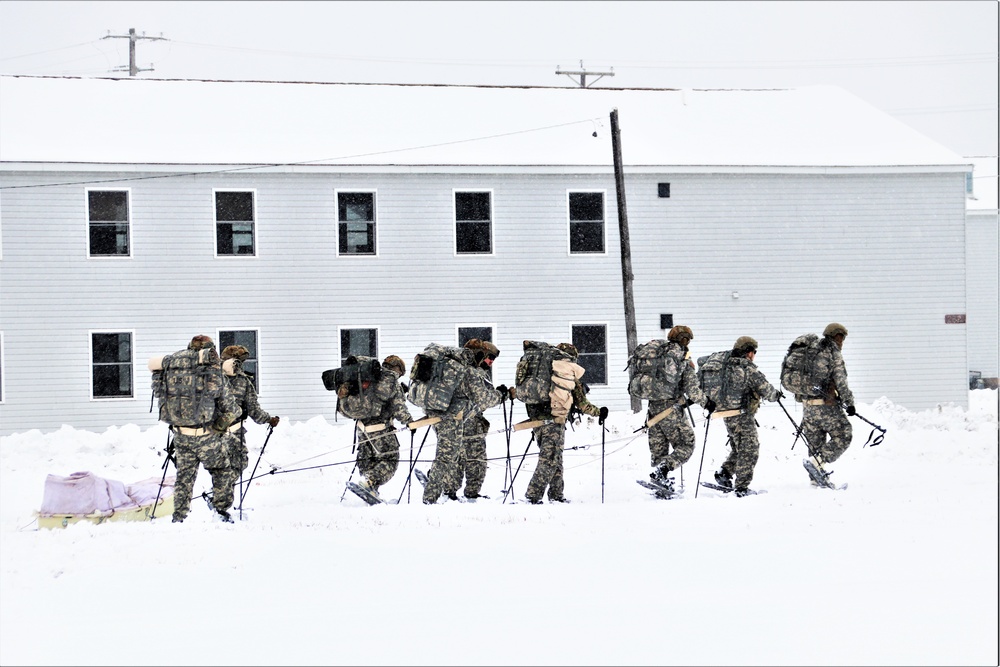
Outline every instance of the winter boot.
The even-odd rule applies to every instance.
[[[718,485],[727,489],[733,489],[733,483],[732,476],[723,469],[721,469],[714,474],[715,481]]]

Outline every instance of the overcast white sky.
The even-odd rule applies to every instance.
[[[128,38],[129,29],[165,40],[139,40],[136,53],[140,77],[458,84],[576,86],[580,77],[556,74],[556,69],[590,72],[587,83],[597,87],[766,88],[827,84],[840,85],[965,157],[997,156],[998,3],[994,0],[817,2],[122,2],[48,2],[0,1],[0,74],[128,76]],[[614,76],[597,77],[613,68]]]

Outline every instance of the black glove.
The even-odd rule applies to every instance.
[[[854,405],[848,405],[845,409],[848,416],[854,416],[856,413],[856,409]]]
[[[687,398],[684,402],[682,408],[682,409],[686,409],[695,403],[691,398]]]
[[[599,414],[599,424],[603,425],[609,413],[609,409],[606,407],[601,407]]]
[[[280,420],[280,417],[276,416],[274,416],[269,420],[269,424],[272,429],[277,426]]]
[[[704,406],[708,413],[713,413],[716,409],[717,405],[716,405],[715,401],[708,397]]]
[[[497,386],[496,388],[502,395],[501,401],[505,401],[508,397],[509,393],[508,387],[504,384]]]
[[[786,397],[784,393],[778,389],[775,401],[783,399]]]

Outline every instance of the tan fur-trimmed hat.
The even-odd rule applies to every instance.
[[[211,337],[204,335],[195,335],[192,339],[188,346],[188,349],[196,350],[197,349],[214,348],[214,342]]]
[[[689,343],[693,338],[693,333],[690,327],[678,325],[671,328],[667,335],[668,341],[680,343],[680,339],[686,337]]]
[[[493,343],[476,338],[471,338],[464,345],[465,348],[475,350],[482,350],[485,355],[495,358],[499,356],[500,352],[498,348]]]
[[[230,345],[223,349],[221,356],[222,360],[235,359],[241,361],[245,361],[249,356],[249,350],[245,347],[241,345]]]
[[[575,360],[578,358],[579,354],[578,350],[573,344],[564,342],[556,345],[556,348],[568,354],[571,358]]]
[[[399,356],[393,355],[388,355],[381,364],[386,368],[397,371],[400,377],[405,376],[406,368],[404,361]]]

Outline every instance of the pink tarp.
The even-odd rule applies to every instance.
[[[121,482],[102,478],[88,472],[76,472],[67,477],[63,477],[50,474],[46,479],[42,504],[40,513],[44,515],[63,514],[89,514],[97,512],[109,512],[133,509],[154,502],[159,488],[160,478],[152,478],[131,484],[127,486]],[[161,498],[172,495],[176,476],[168,476],[164,481],[164,487],[160,494]]]

